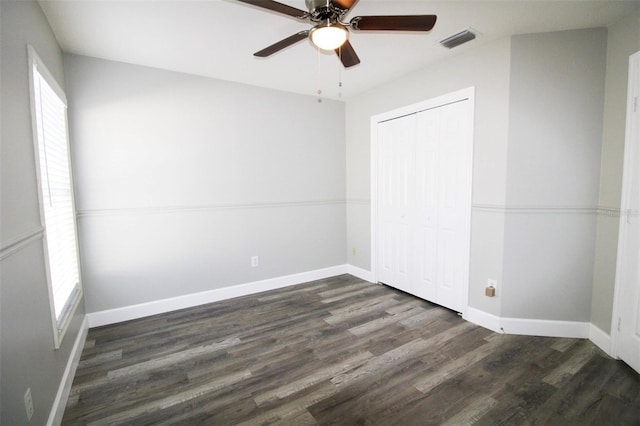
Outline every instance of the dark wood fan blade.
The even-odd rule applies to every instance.
[[[236,0],[238,1],[273,11],[287,15],[297,18],[303,19],[308,16],[308,12],[299,9],[271,0]]]
[[[356,65],[360,63],[360,60],[348,39],[342,46],[335,50],[336,54],[339,56],[341,61],[345,68],[348,68]]]
[[[254,52],[254,56],[261,57],[266,57],[271,55],[302,40],[308,37],[309,31],[305,30],[286,38],[255,53]]]
[[[396,31],[430,31],[434,26],[437,19],[436,15],[403,15],[399,16],[367,16],[355,17],[349,22],[350,27],[356,30],[373,30]]]
[[[354,7],[358,0],[331,0],[331,4],[336,7],[343,10],[348,10]]]

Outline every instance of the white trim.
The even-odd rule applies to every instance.
[[[195,205],[191,206],[168,206],[146,207],[123,208],[103,209],[89,209],[78,211],[76,215],[80,218],[98,216],[128,215],[133,214],[144,215],[174,213],[188,213],[204,211],[215,211],[272,208],[299,207],[330,205],[339,205],[348,203],[345,199],[326,199],[324,200],[311,200],[284,202],[262,203],[228,204]]]
[[[56,94],[62,101],[66,108],[67,104],[67,100],[66,95],[64,91],[59,84],[54,76],[53,76],[37,53],[35,49],[32,45],[27,45],[27,52],[30,69],[31,69],[32,64],[36,66],[39,74],[43,76],[49,85]],[[30,81],[32,87],[33,85],[33,81]]]
[[[464,319],[478,325],[498,333],[554,337],[577,338],[587,338],[607,354],[612,357],[611,337],[595,325],[591,323],[583,322],[561,321],[527,319],[509,318],[503,318],[469,306]]]
[[[589,340],[592,342],[607,354],[607,355],[612,356],[612,343],[611,336],[592,323],[591,322],[589,330]]]
[[[349,198],[346,200],[348,205],[370,205],[371,201],[370,199],[362,198]]]
[[[435,108],[468,99],[473,99],[475,89],[474,86],[448,93],[440,96],[389,111],[375,115],[371,119],[371,125],[377,128],[377,123]]]
[[[619,222],[616,267],[616,274],[614,284],[614,296],[611,323],[611,356],[619,359],[621,340],[619,325],[622,313],[621,307],[623,295],[621,294],[623,285],[621,276],[624,260],[628,237],[627,216],[630,213],[628,209],[631,203],[632,169],[636,159],[632,156],[637,155],[636,143],[633,138],[639,138],[640,123],[634,123],[635,107],[635,102],[634,98],[640,90],[637,81],[640,74],[640,50],[629,57],[629,66],[627,91],[625,137],[621,202],[621,212]]]
[[[374,283],[372,272],[349,264],[347,266],[347,273],[368,282],[373,283]]]
[[[377,261],[378,242],[377,233],[378,183],[378,123],[458,102],[469,100],[471,104],[470,116],[472,128],[475,128],[475,86],[466,88],[403,107],[372,116],[370,120],[370,204],[371,262],[371,282],[378,282]],[[463,296],[461,313],[464,317],[469,306],[469,295],[471,244],[471,216],[473,211],[472,204],[466,213],[468,225],[466,230],[467,234],[466,248],[468,255],[468,260],[464,272],[466,276],[467,288]],[[472,130],[472,143],[469,161],[469,168],[471,182],[468,189],[470,202],[472,202],[473,172],[473,155],[475,132]]]
[[[468,307],[467,314],[462,317],[466,320],[498,333],[552,337],[579,338],[591,338],[591,328],[596,327],[587,322],[568,321],[546,320],[514,318],[505,318],[491,314],[473,307]],[[595,336],[594,330],[594,338],[599,339],[595,344],[599,345],[602,335]]]
[[[91,328],[120,322],[173,311],[219,301],[285,287],[340,275],[348,273],[348,265],[344,264],[332,267],[248,283],[205,291],[118,308],[90,313],[86,314]]]
[[[85,315],[76,339],[73,346],[55,398],[48,418],[47,425],[60,425],[62,421],[63,416],[74,378],[84,346],[88,332],[89,326],[88,318]]]
[[[30,101],[33,147],[34,145],[34,161],[37,184],[40,222],[43,231],[41,240],[44,254],[44,261],[46,273],[46,280],[48,292],[54,342],[54,349],[60,348],[65,332],[82,296],[82,276],[79,255],[78,231],[74,213],[76,209],[70,144],[67,108],[67,99],[64,91],[50,72],[32,45],[27,45],[27,55]],[[73,225],[73,236],[75,243],[75,253],[78,276],[79,295],[66,318],[59,318],[64,321],[59,325],[54,300],[54,291],[51,273],[49,237],[46,226],[44,200],[42,190],[42,181],[40,161],[40,132],[37,113],[40,102],[36,100],[36,82],[40,82],[40,80],[44,80],[45,85],[51,89],[62,104],[64,111],[63,123],[67,158],[69,170],[70,196]],[[64,303],[70,303],[69,299]]]
[[[577,214],[600,215],[611,217],[619,217],[621,209],[607,206],[510,206],[487,204],[475,204],[471,205],[474,212],[485,212],[505,214]]]
[[[553,337],[578,338],[589,338],[590,323],[586,322],[571,321],[549,320],[511,318],[510,318],[500,318],[502,332],[509,334],[514,334]]]
[[[466,314],[462,317],[468,321],[483,327],[498,333],[504,333],[501,329],[501,319],[500,317],[478,309],[468,306]]]
[[[60,317],[60,319],[56,321],[56,330],[58,338],[58,346],[55,346],[57,350],[61,344],[64,337],[65,336],[74,314],[84,297],[83,288],[79,283],[76,287],[77,292],[73,293],[72,294],[67,303],[70,303]],[[63,327],[59,328],[60,324]],[[71,303],[69,302],[74,301]]]
[[[583,206],[504,206],[504,214],[578,214],[595,215],[598,211],[597,207]]]
[[[8,257],[23,249],[32,243],[38,241],[42,239],[44,235],[44,227],[40,227],[24,233],[14,238],[3,244],[0,248],[0,260],[3,260]]]
[[[619,218],[621,214],[621,212],[620,208],[616,208],[603,206],[598,206],[597,211],[598,216],[602,216],[614,218]]]
[[[370,144],[370,254],[371,276],[373,282],[378,282],[377,263],[378,242],[377,233],[378,214],[377,210],[378,200],[378,126],[379,121],[375,116],[371,118],[370,129],[370,135],[371,139]]]

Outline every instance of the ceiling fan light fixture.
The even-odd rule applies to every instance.
[[[345,43],[348,38],[348,30],[342,25],[334,20],[327,19],[312,29],[309,34],[312,43],[320,49],[329,51],[337,49]]]

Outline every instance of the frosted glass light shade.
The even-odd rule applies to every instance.
[[[348,37],[348,30],[338,23],[328,21],[313,28],[310,33],[311,40],[314,45],[323,50],[334,50],[343,45]]]

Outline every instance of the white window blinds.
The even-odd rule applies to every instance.
[[[56,346],[61,338],[70,316],[80,296],[79,273],[76,232],[67,129],[66,102],[63,94],[60,89],[52,87],[48,80],[48,73],[38,59],[32,61],[34,122],[37,150],[36,156],[40,187],[41,207],[45,231],[45,244],[53,314],[55,318]]]

